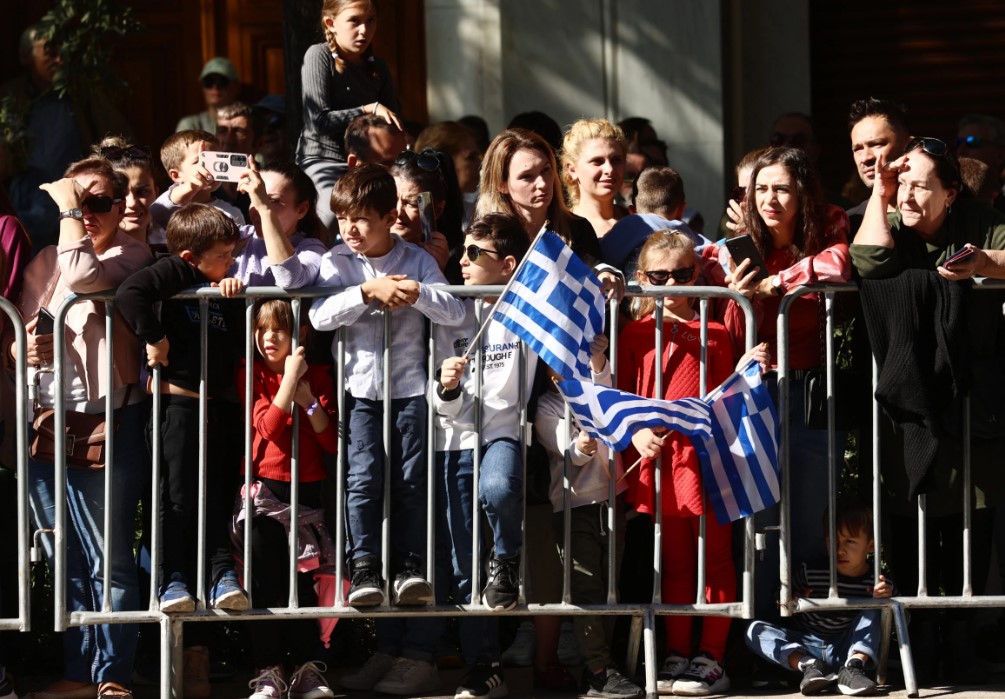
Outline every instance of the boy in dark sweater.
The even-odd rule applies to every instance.
[[[758,621],[752,623],[746,633],[747,646],[757,655],[773,663],[802,674],[800,689],[803,695],[819,694],[836,685],[841,694],[852,696],[872,695],[877,691],[875,683],[865,672],[875,664],[881,640],[881,609],[873,608],[864,610],[826,611],[793,615],[791,628],[784,628]],[[843,598],[865,597],[888,598],[894,595],[893,585],[881,574],[875,586],[873,566],[868,557],[874,550],[872,511],[868,506],[855,499],[839,504],[836,527],[838,541],[835,548],[838,595]],[[829,594],[829,560],[825,558],[811,564],[803,563],[796,571],[793,582],[794,594],[805,598],[826,599]],[[829,515],[825,510],[824,527],[827,531]],[[828,556],[831,552],[829,536],[826,532]],[[836,675],[830,670],[836,667],[841,669]]]
[[[161,365],[162,406],[160,416],[151,416],[148,434],[153,432],[155,419],[159,421],[162,468],[161,524],[163,533],[162,584],[159,600],[161,612],[193,612],[196,605],[188,586],[195,581],[198,519],[199,399],[202,342],[199,301],[170,299],[185,289],[207,284],[219,288],[225,298],[241,292],[241,280],[225,277],[234,260],[233,252],[240,235],[236,224],[220,210],[203,204],[191,204],[174,213],[166,229],[169,253],[127,279],[116,292],[116,305],[129,326],[145,342],[149,366]],[[207,479],[206,540],[212,563],[210,607],[235,610],[248,609],[248,599],[239,584],[230,556],[227,523],[231,508],[230,476],[237,475],[239,455],[232,446],[240,443],[241,415],[232,381],[243,344],[243,325],[239,304],[214,298],[209,300],[207,395]]]

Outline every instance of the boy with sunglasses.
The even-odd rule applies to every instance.
[[[519,564],[522,542],[523,500],[523,464],[519,424],[519,405],[530,396],[538,357],[528,350],[521,367],[521,344],[516,335],[501,324],[488,320],[494,298],[465,300],[466,318],[461,327],[437,329],[436,358],[440,365],[435,398],[438,499],[445,504],[438,509],[438,551],[451,559],[453,576],[436,578],[448,584],[437,590],[438,602],[445,602],[449,593],[458,604],[472,602],[472,567],[482,562],[472,560],[473,523],[477,515],[473,499],[479,499],[492,531],[494,547],[489,564],[489,581],[481,593],[481,602],[492,611],[512,609],[519,596]],[[472,222],[467,230],[460,270],[466,286],[503,285],[512,277],[530,246],[523,223],[512,214],[490,213]],[[488,617],[470,617],[459,620],[461,650],[470,669],[455,696],[466,698],[504,696],[507,692],[501,673],[495,620]],[[472,491],[474,449],[480,449],[479,489]],[[488,323],[471,358],[462,358],[484,322]],[[480,419],[476,420],[476,405],[480,397]],[[476,374],[481,369],[481,385]]]

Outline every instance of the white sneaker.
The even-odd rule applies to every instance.
[[[723,693],[729,689],[730,682],[721,665],[714,659],[703,655],[699,655],[692,659],[688,668],[673,684],[673,694],[679,696],[703,696]]]
[[[369,658],[364,665],[357,670],[341,677],[339,683],[343,688],[356,691],[369,691],[384,677],[391,668],[394,659],[389,655],[378,652]]]
[[[258,676],[251,680],[248,685],[253,691],[248,699],[281,699],[286,691],[287,686],[282,677],[282,669],[279,665],[267,667],[260,670]]]
[[[575,667],[583,664],[579,651],[578,643],[573,624],[571,621],[564,621],[561,625],[560,635],[558,643],[557,654],[560,664],[566,667]]]
[[[308,661],[299,666],[292,675],[289,687],[289,699],[331,699],[335,696],[323,674],[326,669],[325,663],[319,663]]]
[[[438,691],[441,686],[438,670],[432,663],[403,657],[396,657],[393,661],[390,669],[379,682],[373,686],[373,691],[381,693],[405,696],[427,692]]]
[[[674,684],[687,670],[690,664],[689,660],[685,657],[677,655],[671,655],[666,658],[657,675],[657,692],[661,695],[672,695]]]
[[[504,667],[528,667],[533,664],[536,650],[536,634],[533,620],[526,620],[520,623],[512,643],[501,655],[501,662]]]

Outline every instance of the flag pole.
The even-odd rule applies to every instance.
[[[579,417],[576,415],[574,410],[571,410],[571,414],[574,422],[580,431],[586,431],[583,427]],[[600,462],[609,480],[612,476],[606,460],[600,458]],[[558,393],[562,398],[564,403],[571,409],[572,407],[562,390],[558,388]],[[557,386],[563,379],[552,377],[552,382]],[[605,445],[610,449],[610,446],[601,440],[596,440]],[[615,450],[611,449],[612,453]]]
[[[466,360],[472,350],[477,344],[478,340],[483,333],[487,326],[492,320],[496,309],[501,301],[505,296],[527,262],[531,253],[541,238],[548,232],[546,224],[538,233],[528,249],[527,253],[509,279],[490,310],[488,316],[484,321],[476,334],[469,343],[464,353],[461,358]]]

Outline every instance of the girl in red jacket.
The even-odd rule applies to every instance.
[[[710,603],[734,602],[736,595],[730,524],[721,525],[705,506],[698,458],[690,440],[677,432],[661,432],[646,428],[633,435],[633,446],[623,456],[631,464],[640,454],[644,459],[638,469],[629,474],[629,499],[640,513],[655,517],[654,486],[656,457],[661,456],[662,544],[662,598],[665,603],[686,604],[694,601],[697,572],[699,516],[708,512],[706,520],[706,601]],[[669,400],[700,396],[700,318],[688,297],[666,297],[663,308],[663,344],[657,362],[655,300],[643,297],[620,336],[617,373],[619,388],[643,396]],[[693,616],[666,616],[668,655],[658,675],[659,694],[702,695],[727,691],[730,682],[721,666],[731,619],[723,617],[704,617],[698,645],[692,645]],[[641,249],[636,274],[640,285],[694,285],[698,275],[698,259],[690,239],[679,232],[657,230]],[[731,338],[723,324],[709,320],[707,332],[707,391],[717,387],[735,370]],[[768,348],[761,344],[741,359],[741,364],[754,357],[765,363]],[[662,395],[656,395],[657,370],[662,373]]]
[[[252,399],[253,441],[252,445],[253,513],[251,520],[252,556],[255,561],[252,590],[255,607],[286,606],[288,599],[289,561],[288,526],[296,526],[322,509],[322,490],[326,476],[323,453],[335,453],[338,443],[336,411],[330,367],[307,364],[303,344],[293,351],[294,317],[289,301],[269,300],[259,305],[255,316],[254,339],[259,356],[252,365]],[[253,653],[258,675],[251,683],[253,699],[279,699],[288,687],[291,699],[321,699],[334,696],[323,675],[324,665],[311,660],[320,648],[317,622],[309,619],[260,622],[251,625]],[[293,485],[291,468],[293,412],[299,413],[299,523],[290,523],[287,509]],[[311,569],[320,563],[298,554],[299,601],[302,606],[317,605]],[[295,670],[288,678],[283,662],[288,652]],[[245,391],[244,368],[240,369],[237,378],[238,391]],[[237,508],[244,508],[243,491]],[[238,525],[237,532],[243,532],[245,525]]]

